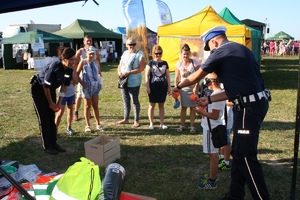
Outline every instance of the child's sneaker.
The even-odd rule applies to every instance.
[[[199,178],[201,183],[207,183],[207,182],[209,178],[209,174],[203,174],[205,175],[200,175]],[[217,176],[215,182],[219,181],[218,180],[218,177]]]
[[[199,183],[198,186],[199,189],[215,189],[217,188],[217,184],[216,184],[218,179],[214,180],[214,181],[210,179],[209,180],[208,178],[206,183],[204,182]]]
[[[221,164],[224,159],[225,158],[222,158],[219,154],[219,164]]]
[[[101,131],[105,131],[105,128],[102,126],[101,125],[97,125],[96,128],[97,130]]]
[[[218,166],[218,169],[223,171],[224,170],[230,170],[231,168],[231,166],[226,164],[224,160],[222,161],[221,162]]]
[[[75,131],[70,128],[72,127],[67,127],[67,133],[70,135],[74,135],[75,133]]]

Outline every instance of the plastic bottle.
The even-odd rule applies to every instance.
[[[172,95],[175,100],[173,107],[173,108],[178,109],[176,108],[180,107],[180,102],[178,98],[180,95],[180,93],[178,92],[174,92],[173,95]]]

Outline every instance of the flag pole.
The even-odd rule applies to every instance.
[[[298,79],[297,95],[296,122],[295,127],[294,146],[294,151],[293,168],[292,177],[291,194],[290,199],[293,200],[295,200],[296,194],[296,185],[297,175],[298,159],[299,141],[300,120],[300,53],[299,56],[299,60]]]

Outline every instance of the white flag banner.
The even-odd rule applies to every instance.
[[[164,24],[168,24],[172,23],[172,16],[169,8],[166,3],[160,0],[156,0],[157,5],[159,12],[161,22],[164,26]]]
[[[126,27],[127,28],[137,28],[141,26],[147,27],[146,26],[146,21],[145,19],[143,1],[141,0],[121,0],[122,4],[123,11],[125,19]]]

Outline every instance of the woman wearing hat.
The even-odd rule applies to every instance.
[[[102,79],[99,60],[98,61],[94,59],[96,49],[92,46],[87,49],[87,58],[83,60],[81,60],[78,66],[77,70],[78,76],[81,72],[83,77],[79,78],[79,81],[83,88],[82,87],[82,92],[84,100],[84,114],[86,123],[85,132],[91,132],[90,123],[90,110],[92,106],[96,123],[96,129],[102,131],[104,131],[104,127],[100,125],[98,102],[98,100],[100,91],[102,88]]]

